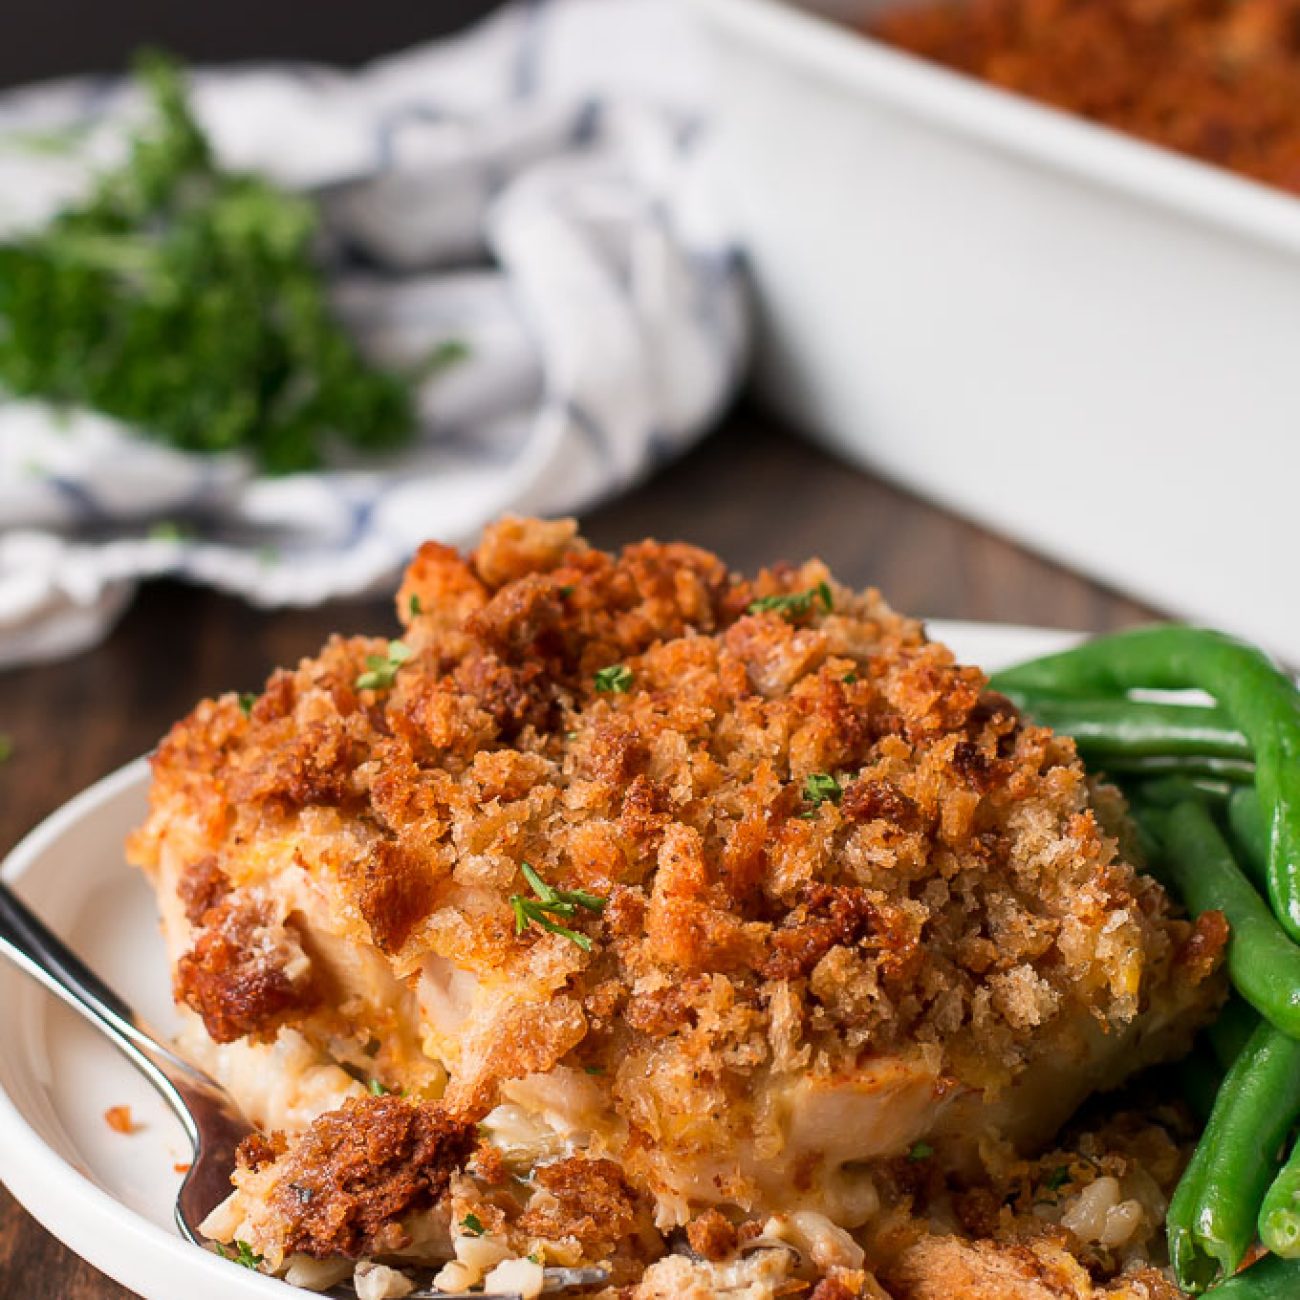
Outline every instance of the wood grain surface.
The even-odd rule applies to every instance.
[[[919,614],[1104,630],[1149,618],[1145,609],[872,477],[835,462],[750,408],[742,407],[697,451],[633,493],[590,514],[583,523],[591,540],[605,547],[649,535],[688,540],[716,550],[736,569],[819,554],[845,582],[877,585],[900,610]],[[0,847],[6,849],[39,820],[85,786],[146,749],[201,696],[229,689],[257,689],[273,666],[313,653],[328,632],[388,632],[395,624],[388,600],[349,602],[307,611],[263,612],[206,591],[160,582],[143,591],[107,643],[77,659],[0,676],[0,730],[12,737],[14,754],[0,769]],[[0,1189],[0,1300],[125,1300],[131,1294],[107,1280],[52,1239]]]

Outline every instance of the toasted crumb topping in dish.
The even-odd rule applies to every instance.
[[[599,1264],[627,1296],[938,1295],[928,1278],[998,1269],[1108,1281],[1141,1264],[1179,1155],[1160,1125],[1167,1167],[1130,1192],[1132,1159],[1068,1223],[1060,1199],[1022,1211],[1044,1240],[1024,1247],[996,1213],[973,1232],[957,1202],[1051,1141],[1085,1096],[1180,1050],[1221,999],[1222,918],[1180,919],[1159,884],[1137,871],[1122,797],[1084,772],[1071,741],[1032,724],[877,594],[842,588],[818,561],[743,578],[694,546],[643,541],[613,556],[587,546],[571,522],[505,519],[467,556],[430,542],[416,555],[396,596],[401,638],[333,638],[315,658],[274,674],[248,710],[234,694],[202,703],[157,750],[150,816],[130,847],[157,887],[190,1047],[273,1135],[246,1147],[232,1196],[208,1226],[292,1279],[332,1285],[329,1260],[435,1263],[444,1288],[475,1286],[515,1260],[559,1268]]]
[[[1300,194],[1300,5],[1294,0],[927,0],[920,4],[892,5],[869,20],[870,34],[900,48],[1010,90],[1289,191]]]

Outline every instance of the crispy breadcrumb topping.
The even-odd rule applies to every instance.
[[[771,1057],[772,1000],[779,985],[791,994],[793,1050],[822,1070],[906,1043],[936,1044],[948,1073],[983,1087],[1011,1081],[1044,1028],[1080,1010],[1103,1024],[1130,1021],[1187,936],[1157,884],[1135,873],[1099,820],[1071,741],[1019,720],[1010,704],[872,592],[858,595],[836,585],[818,562],[745,580],[693,546],[642,542],[613,557],[586,547],[570,524],[509,521],[490,530],[472,557],[430,543],[420,550],[397,597],[412,653],[387,691],[356,689],[376,639],[336,639],[294,671],[276,672],[247,717],[233,694],[204,704],[174,729],[155,756],[154,817],[135,851],[149,865],[175,808],[184,806],[198,899],[228,878],[246,889],[259,875],[249,846],[304,832],[304,819],[325,809],[346,821],[332,845],[297,862],[331,898],[342,926],[410,972],[427,952],[480,972],[550,965],[563,993],[520,1015],[515,1038],[467,1054],[453,1072],[452,1102],[467,1113],[484,1111],[498,1078],[548,1068],[570,1052],[614,1065],[680,1046],[726,1072]],[[304,1006],[261,957],[248,969],[223,936],[256,928],[256,910],[227,900],[228,913],[207,925],[180,984],[216,1038],[261,1031]],[[525,860],[553,885],[609,899],[606,913],[580,911],[569,924],[597,941],[591,955],[533,928],[518,934],[510,906]],[[826,583],[834,605],[749,613],[756,600]],[[626,693],[598,691],[597,672],[615,662],[633,674]],[[804,784],[815,773],[834,777],[843,797],[810,802]]]
[[[477,1140],[473,1126],[450,1119],[439,1107],[388,1096],[358,1099],[322,1116],[290,1144],[281,1133],[247,1138],[239,1148],[235,1185],[253,1194],[284,1252],[323,1258],[402,1249],[411,1240],[404,1223],[410,1216],[433,1206],[445,1195],[453,1175],[465,1164]]]
[[[430,542],[414,558],[396,599],[402,638],[337,637],[295,669],[275,672],[250,709],[233,694],[201,703],[155,754],[151,813],[130,851],[160,882],[180,997],[218,1043],[271,1040],[287,1026],[312,1050],[387,1096],[349,1102],[326,1134],[267,1157],[287,1253],[373,1252],[407,1209],[446,1189],[422,1168],[460,1169],[467,1124],[491,1118],[470,1171],[456,1175],[453,1212],[521,1246],[539,1239],[563,1262],[617,1258],[620,1279],[636,1277],[680,1225],[698,1256],[753,1272],[736,1235],[767,1212],[814,1202],[834,1234],[878,1215],[891,1162],[924,1148],[926,1177],[970,1166],[986,1133],[1014,1128],[1004,1096],[1044,1115],[1036,1140],[1049,1136],[1084,1093],[1183,1043],[1221,994],[1222,917],[1180,920],[1160,886],[1134,868],[1120,796],[1087,776],[1070,741],[1035,725],[877,594],[842,588],[818,561],[742,577],[694,546],[642,541],[611,555],[589,548],[571,523],[505,519],[468,556]],[[668,1265],[639,1284],[646,1297],[688,1282]],[[296,1206],[292,1191],[315,1167],[331,1184]],[[250,1152],[242,1189],[269,1176]],[[484,1190],[523,1177],[528,1198]],[[828,1286],[855,1277],[854,1245]],[[545,1135],[502,1136],[544,1115]]]

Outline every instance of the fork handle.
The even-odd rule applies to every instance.
[[[0,880],[0,953],[83,1016],[135,1064],[180,1118],[192,1141],[198,1137],[185,1100],[187,1096],[217,1089],[217,1085],[167,1047],[130,1006],[44,925],[4,882]]]

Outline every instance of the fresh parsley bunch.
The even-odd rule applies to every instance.
[[[221,171],[189,108],[179,67],[161,54],[147,54],[137,60],[137,75],[152,99],[155,119],[134,138],[126,163],[100,180],[92,196],[37,232],[0,246],[0,386],[12,394],[99,409],[178,449],[207,452],[247,449],[268,472],[283,473],[319,465],[322,438],[331,435],[364,449],[382,449],[401,444],[416,426],[411,381],[369,366],[332,316],[311,248],[318,220],[314,205],[255,176]]]

